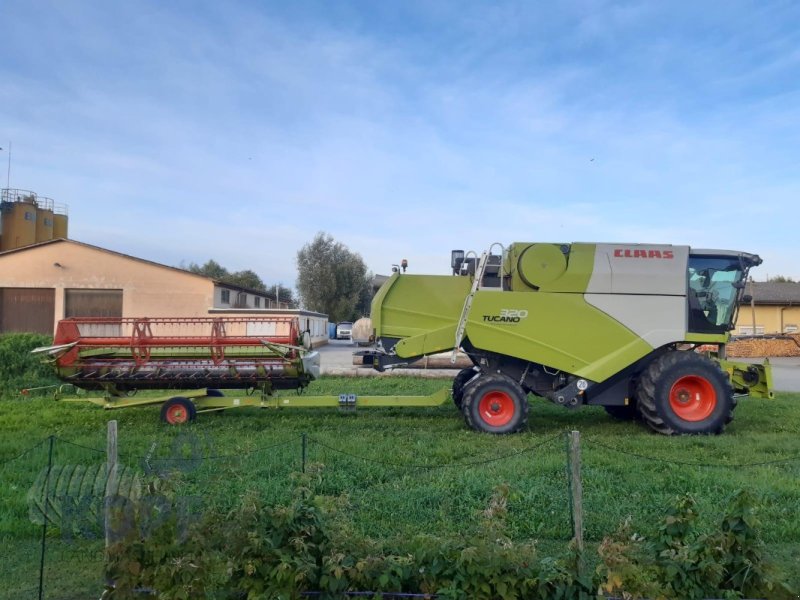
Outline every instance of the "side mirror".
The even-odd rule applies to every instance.
[[[463,250],[451,250],[451,268],[454,274],[458,274],[464,259],[465,253]]]
[[[746,294],[742,296],[742,303],[748,304],[752,302],[753,298],[751,295],[747,294]]]

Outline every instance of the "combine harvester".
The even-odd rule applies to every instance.
[[[450,276],[404,275],[397,269],[373,299],[371,316],[377,348],[371,353],[373,367],[380,370],[406,364],[432,354],[462,349],[474,364],[456,375],[451,394],[469,426],[482,432],[509,433],[525,428],[528,416],[528,394],[539,395],[567,408],[589,405],[603,406],[615,418],[640,419],[653,430],[665,434],[718,434],[732,418],[739,394],[772,398],[770,365],[754,365],[726,360],[725,353],[750,268],[762,263],[757,255],[727,250],[703,250],[673,245],[516,243],[478,254],[452,251]]]
[[[106,392],[103,397],[73,399],[77,401],[88,401],[110,409],[147,405],[162,404],[161,419],[168,424],[179,424],[194,420],[197,414],[245,406],[272,407],[296,406],[337,407],[353,410],[357,404],[367,406],[421,406],[441,404],[447,400],[446,390],[428,397],[403,397],[391,396],[357,397],[352,394],[314,397],[298,395],[320,374],[319,353],[308,349],[308,338],[300,330],[297,316],[251,317],[215,318],[69,318],[59,322],[53,346],[38,348],[33,352],[47,354],[60,379],[80,389]],[[141,390],[182,390],[179,394],[155,397],[138,397],[135,393]],[[276,390],[297,390],[298,396],[274,396]]]

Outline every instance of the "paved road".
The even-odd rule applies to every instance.
[[[352,357],[352,353],[359,349],[355,344],[347,340],[330,340],[329,344],[320,347],[321,366],[324,373],[335,373],[354,372]],[[770,358],[773,371],[774,387],[776,391],[800,392],[800,356],[791,358]],[[423,373],[427,376],[438,375],[445,377],[454,377],[454,372],[450,370],[440,370],[402,369],[397,372],[406,375]],[[378,373],[370,369],[361,368],[357,370],[359,375],[370,375]],[[748,362],[763,362],[763,359],[733,359]]]

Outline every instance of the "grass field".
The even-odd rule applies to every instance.
[[[0,598],[18,597],[37,583],[39,529],[29,521],[26,493],[48,459],[46,442],[16,461],[6,462],[50,435],[57,436],[53,464],[96,464],[104,461],[105,438],[106,420],[116,418],[119,423],[119,450],[122,462],[139,469],[161,471],[179,464],[181,493],[201,498],[205,510],[230,508],[246,490],[256,489],[268,498],[281,502],[291,496],[291,474],[303,466],[302,434],[306,433],[306,468],[317,472],[315,493],[346,498],[347,511],[355,533],[379,539],[401,539],[422,532],[448,536],[475,526],[495,487],[508,482],[512,491],[509,506],[510,531],[515,538],[538,540],[543,551],[563,551],[571,535],[564,431],[581,431],[586,540],[596,544],[630,514],[638,532],[651,535],[671,498],[687,491],[697,498],[702,523],[715,522],[720,506],[738,489],[749,489],[761,499],[759,515],[771,554],[799,586],[800,551],[800,394],[779,394],[775,400],[741,399],[734,421],[723,436],[662,437],[639,425],[615,421],[597,407],[569,411],[538,399],[532,400],[529,430],[518,435],[498,437],[471,432],[451,403],[435,409],[370,409],[347,415],[332,409],[235,410],[202,416],[188,428],[168,428],[159,423],[157,406],[110,412],[88,404],[58,403],[46,397],[23,399],[6,395],[0,399],[2,430],[0,441],[0,556],[5,566],[0,583]],[[47,572],[48,590],[65,589],[61,597],[72,598],[66,591],[99,580],[98,542],[65,541],[53,530],[50,557],[60,567]],[[325,378],[313,384],[313,393],[427,394],[449,385],[449,381],[397,378]]]

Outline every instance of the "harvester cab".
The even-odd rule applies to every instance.
[[[737,251],[693,249],[687,246],[639,244],[592,244],[514,243],[505,248],[496,243],[480,256],[473,252],[452,251],[450,276],[394,274],[376,294],[371,309],[377,348],[372,365],[380,371],[433,353],[463,350],[474,364],[454,379],[452,396],[470,426],[483,432],[506,433],[521,430],[528,420],[528,394],[539,395],[571,409],[586,404],[603,406],[615,417],[640,419],[659,433],[719,433],[731,419],[739,395],[772,396],[769,365],[752,365],[725,360],[725,351],[750,268],[762,263],[757,255]],[[715,352],[697,352],[711,346]]]

